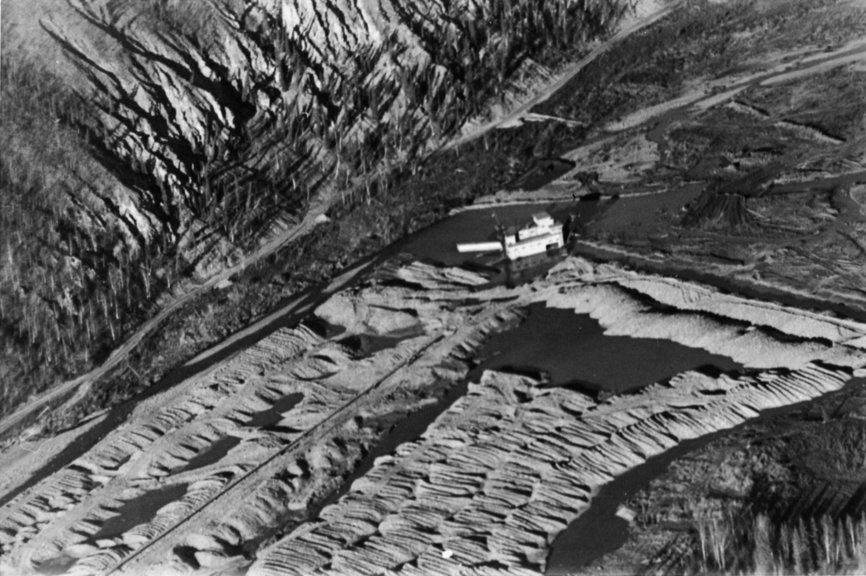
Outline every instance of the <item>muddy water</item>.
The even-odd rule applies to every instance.
[[[545,371],[551,385],[569,387],[583,392],[596,393],[602,391],[618,393],[635,391],[655,382],[666,380],[683,371],[698,369],[712,373],[738,371],[743,367],[729,358],[664,340],[610,336],[605,336],[600,325],[588,315],[574,313],[570,310],[548,308],[542,303],[530,305],[526,321],[516,328],[493,336],[483,352],[486,356],[485,367],[498,370]]]

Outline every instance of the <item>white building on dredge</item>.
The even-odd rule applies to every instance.
[[[501,239],[497,241],[458,244],[457,249],[460,253],[502,250],[508,260],[512,261],[530,256],[558,250],[564,246],[563,225],[556,222],[546,211],[532,215],[532,223],[520,228],[513,234],[503,234]]]

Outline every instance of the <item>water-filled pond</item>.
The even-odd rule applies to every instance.
[[[541,303],[530,306],[526,320],[516,328],[493,336],[483,351],[484,367],[492,369],[511,369],[517,371],[543,371],[547,373],[551,385],[562,386],[585,392],[605,392],[619,393],[637,390],[655,382],[664,381],[681,372],[698,369],[715,373],[739,370],[741,366],[728,357],[712,354],[702,349],[689,347],[667,340],[605,335],[599,323],[586,314],[576,314],[570,310],[550,308]]]

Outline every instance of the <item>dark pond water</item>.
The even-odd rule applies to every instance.
[[[617,509],[657,477],[664,473],[675,460],[716,440],[729,431],[724,431],[683,442],[617,477],[603,487],[592,501],[590,507],[556,537],[550,549],[546,571],[546,575],[557,576],[575,573],[606,554],[618,550],[628,539],[629,523],[616,515]]]
[[[480,368],[509,369],[521,372],[546,372],[551,386],[561,386],[592,394],[600,392],[617,393],[633,392],[653,383],[666,380],[684,371],[696,369],[706,373],[740,371],[742,366],[729,358],[664,340],[604,335],[601,326],[589,316],[562,309],[547,308],[543,303],[530,306],[525,322],[513,329],[493,336],[483,350],[486,358]],[[548,574],[567,574],[620,547],[627,537],[628,523],[615,515],[617,507],[653,478],[662,473],[673,460],[712,440],[713,435],[690,442],[685,442],[618,477],[600,491],[588,510],[559,535],[552,545],[548,563]]]
[[[570,310],[548,308],[543,304],[532,304],[525,322],[513,329],[493,336],[484,350],[485,366],[492,369],[508,369],[533,372],[543,370],[548,374],[551,385],[568,387],[586,392],[625,392],[637,390],[655,382],[666,380],[683,371],[698,369],[715,373],[740,370],[742,366],[729,358],[664,340],[604,335],[601,326],[587,314],[576,314]]]
[[[553,576],[578,573],[603,556],[618,549],[627,542],[629,526],[626,521],[616,516],[617,508],[636,495],[653,480],[662,475],[675,460],[725,437],[751,427],[781,423],[783,429],[789,429],[793,422],[801,422],[805,420],[825,420],[827,413],[843,409],[851,396],[862,393],[864,378],[852,378],[842,389],[825,395],[819,400],[811,400],[762,412],[759,416],[732,429],[720,431],[691,440],[687,440],[617,477],[603,487],[592,501],[590,508],[575,520],[566,530],[559,534],[553,543],[548,559],[546,574]]]
[[[350,336],[340,340],[340,343],[349,348],[356,354],[362,357],[370,356],[377,352],[395,347],[402,341],[411,338],[423,335],[424,331],[423,327],[419,324],[416,326],[386,334],[358,334]]]

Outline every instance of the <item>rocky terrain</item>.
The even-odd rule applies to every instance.
[[[4,418],[0,423],[0,574],[464,574],[768,572],[855,572],[862,567],[866,347],[863,294],[864,245],[866,5],[859,1],[585,2],[193,2],[40,1],[38,26],[16,6],[4,21],[3,193],[15,210],[4,214],[2,287]],[[495,223],[516,226],[541,209],[577,227],[565,253],[507,278],[497,255],[458,255],[455,243],[492,237]]]

